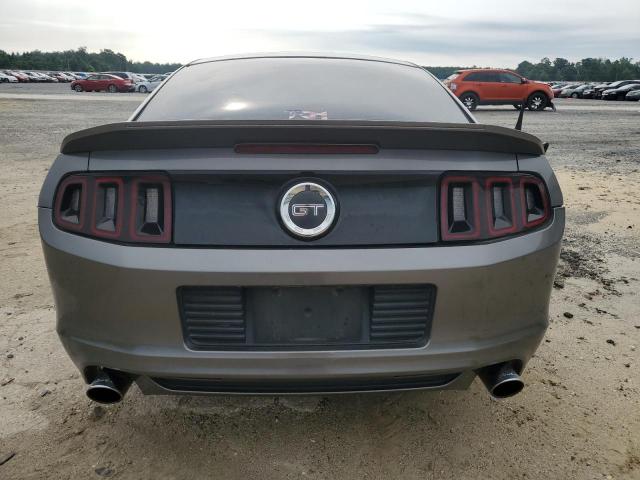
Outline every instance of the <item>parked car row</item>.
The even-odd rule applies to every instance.
[[[147,93],[152,91],[173,72],[161,74],[141,74],[123,71],[115,71],[95,73],[79,72],[65,72],[14,70],[0,70],[0,83],[25,83],[29,82],[42,83],[70,83],[72,89],[79,92],[88,91],[126,92],[133,91]]]
[[[562,83],[552,84],[551,87],[555,97],[568,98],[601,99],[608,100],[623,100],[638,101],[640,98],[640,80],[621,80],[619,81],[602,83],[598,84],[592,83]]]
[[[38,83],[58,83],[71,82],[82,77],[87,75],[80,72],[62,72],[42,71],[16,70],[6,69],[4,70],[0,70],[0,82],[23,83],[31,82]]]

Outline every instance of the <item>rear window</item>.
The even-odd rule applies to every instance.
[[[182,120],[336,120],[448,122],[470,122],[467,117],[441,84],[421,68],[379,61],[298,57],[292,58],[269,57],[215,61],[192,65],[180,70],[158,90],[136,119],[143,121]]]

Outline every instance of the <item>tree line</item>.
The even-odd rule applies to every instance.
[[[528,61],[521,61],[514,70],[526,78],[543,81],[611,81],[631,79],[640,79],[640,62],[634,62],[629,58],[624,57],[616,60],[597,58],[585,58],[575,63],[563,58],[550,59],[546,57],[536,64]],[[458,70],[466,68],[480,68],[478,67],[438,67],[424,66],[428,70],[440,79],[444,79]]]
[[[616,60],[597,58],[586,58],[576,62],[571,62],[563,58],[557,58],[553,61],[546,57],[536,64],[528,61],[520,62],[514,70],[526,78],[543,81],[611,81],[629,79],[640,79],[640,62],[634,62],[626,57]],[[480,68],[476,66],[470,67],[438,67],[424,66],[428,70],[440,79],[444,79],[458,70],[468,68]]]
[[[0,68],[27,70],[76,71],[88,72],[121,70],[139,73],[163,73],[175,70],[181,66],[179,63],[168,63],[136,62],[129,60],[124,54],[115,52],[109,49],[104,49],[97,53],[88,52],[85,46],[74,50],[50,52],[35,51],[20,53],[10,53],[0,50]],[[537,63],[522,60],[515,69],[519,74],[531,79],[545,81],[612,81],[626,79],[640,79],[640,62],[634,62],[629,58],[623,57],[616,60],[597,58],[585,58],[575,63],[563,58],[550,59],[546,57]],[[460,69],[478,67],[446,67],[424,66],[437,77],[443,79]]]
[[[107,71],[127,71],[137,73],[163,73],[173,71],[180,67],[180,63],[168,63],[136,62],[129,60],[124,54],[115,52],[109,49],[104,49],[97,53],[88,52],[86,47],[81,47],[76,50],[70,50],[50,52],[35,51],[20,53],[10,53],[0,50],[0,68],[23,70],[68,71],[94,72]]]
[[[608,81],[640,79],[640,62],[634,62],[629,58],[623,57],[617,60],[597,58],[586,58],[574,63],[562,58],[557,58],[553,61],[546,57],[536,64],[524,60],[517,66],[516,71],[527,78],[545,81],[557,80],[572,81]]]

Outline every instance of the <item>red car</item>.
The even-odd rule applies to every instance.
[[[71,83],[71,88],[77,92],[88,91],[86,92],[97,91],[107,91],[112,93],[121,92],[129,92],[134,90],[134,83],[128,79],[123,79],[114,75],[101,73],[99,74],[93,74],[82,80],[76,80]]]
[[[18,72],[11,70],[4,70],[4,73],[8,75],[15,76],[13,77],[17,78],[20,83],[26,83],[30,81],[28,76],[20,72]]]

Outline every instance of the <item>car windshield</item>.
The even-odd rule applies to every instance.
[[[444,86],[420,67],[380,61],[332,58],[288,57],[264,57],[202,62],[187,66],[172,76],[142,110],[136,119],[144,121],[173,120],[354,120],[377,121],[459,122],[466,123],[470,121],[460,105],[454,101]]]

